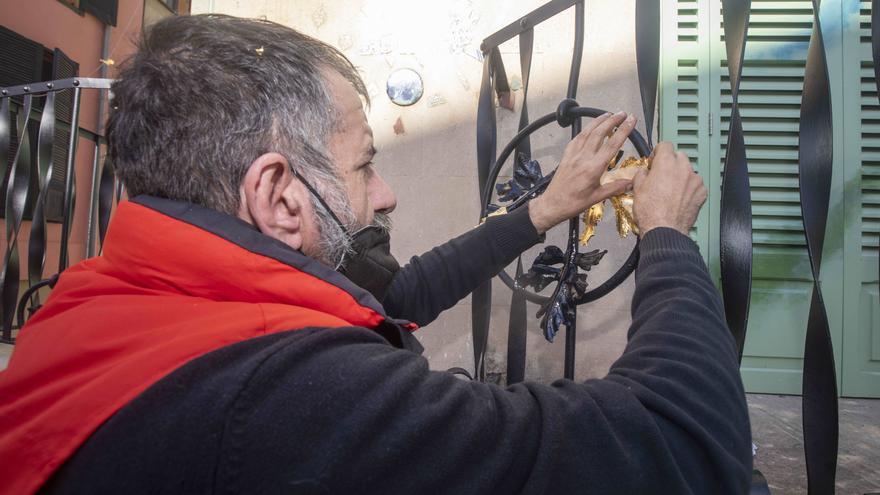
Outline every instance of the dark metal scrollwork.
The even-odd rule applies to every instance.
[[[529,155],[528,137],[539,129],[554,122],[563,128],[571,128],[572,139],[581,131],[581,118],[594,118],[606,112],[597,109],[581,107],[575,101],[583,56],[585,7],[583,0],[552,0],[486,38],[481,46],[485,59],[477,116],[477,166],[483,219],[515,210],[542,193],[552,178],[553,172],[542,175],[540,165]],[[562,326],[566,326],[565,378],[573,378],[577,314],[576,306],[603,297],[625,280],[639,261],[637,243],[626,261],[611,278],[593,288],[587,287],[586,271],[600,262],[605,253],[601,251],[579,253],[579,219],[569,221],[568,237],[565,248],[552,247],[542,253],[527,272],[518,274],[516,282],[505,270],[499,274],[500,279],[515,292],[514,301],[527,300],[541,305],[540,315],[545,336],[551,341]],[[575,29],[574,44],[566,96],[555,113],[539,117],[530,123],[524,100],[518,133],[496,159],[497,132],[494,103],[495,95],[501,101],[510,96],[504,66],[498,51],[499,45],[516,37],[520,38],[521,59],[520,63],[525,83],[531,66],[531,49],[535,26],[571,7],[575,7]],[[639,52],[639,73],[645,107],[653,111],[657,82],[659,34],[659,16],[643,15],[640,24],[655,23],[646,36],[638,36],[637,43],[640,47],[655,45],[653,50]],[[484,379],[484,357],[488,334],[491,292],[491,284],[485,284],[474,291],[472,308],[475,368],[478,379]],[[629,137],[641,157],[650,154],[650,146],[638,131]],[[496,184],[500,170],[511,155],[515,156],[512,178],[504,183]],[[517,366],[510,367],[511,348],[508,348],[508,384],[521,380],[521,356],[517,356]],[[522,312],[511,307],[511,340],[514,327],[519,328],[523,325],[513,319]],[[550,296],[537,294],[552,286],[553,290]],[[490,201],[494,192],[498,197],[498,204]]]
[[[514,281],[505,271],[498,275],[508,286],[516,290],[531,288],[535,290],[526,292],[527,299],[542,306],[536,316],[541,318],[542,332],[551,343],[563,325],[571,329],[576,317],[576,307],[604,296],[620,284],[634,269],[638,259],[637,246],[628,259],[609,280],[594,289],[588,287],[586,272],[599,263],[607,251],[596,250],[580,253],[577,244],[570,241],[566,251],[557,246],[549,246],[537,257],[529,270]],[[581,118],[595,118],[607,112],[599,109],[581,107],[573,100],[567,99],[560,104],[556,113],[545,115],[527,126],[515,136],[502,151],[487,177],[487,184],[495,184],[494,190],[497,196],[497,203],[489,203],[491,196],[487,190],[484,194],[484,217],[510,212],[522,206],[532,199],[543,193],[552,178],[554,171],[543,176],[541,165],[535,160],[518,154],[510,179],[496,184],[500,171],[515,151],[519,143],[538,130],[553,123],[563,125],[570,124]],[[629,139],[641,156],[648,156],[651,150],[641,133],[634,130]],[[554,285],[553,293],[549,296],[537,294]],[[570,235],[578,235],[577,219],[574,226],[570,228]]]

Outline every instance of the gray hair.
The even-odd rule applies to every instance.
[[[130,196],[147,194],[201,205],[236,216],[240,206],[239,187],[250,164],[260,155],[273,151],[283,154],[293,168],[313,185],[349,230],[357,226],[347,193],[327,151],[327,144],[337,125],[338,117],[322,70],[335,70],[348,80],[369,105],[369,98],[363,82],[350,60],[332,46],[274,22],[211,14],[168,18],[153,25],[145,33],[134,56],[125,63],[112,89],[113,99],[108,125],[109,155]],[[315,199],[311,198],[322,234],[318,253],[308,253],[328,264],[337,264],[350,249],[349,238]]]

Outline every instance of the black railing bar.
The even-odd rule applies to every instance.
[[[484,55],[488,54],[490,50],[519,35],[523,32],[533,27],[567,9],[582,0],[553,0],[537,8],[531,12],[521,17],[483,40],[480,48]]]
[[[78,132],[81,136],[93,142],[98,142],[102,145],[106,145],[106,137],[83,127],[79,127]],[[71,125],[60,118],[56,118],[56,129],[70,131],[72,127]],[[31,120],[39,123],[42,113],[42,109],[32,108]],[[22,107],[21,103],[11,100],[10,100],[10,110],[19,111]]]
[[[77,127],[74,127],[70,135],[64,181],[65,187],[63,198],[63,213],[58,273],[63,272],[68,266],[69,246],[68,246],[72,225],[74,204],[75,200],[75,170],[76,152],[78,141]],[[79,117],[81,90],[80,88],[74,88],[72,111],[72,120],[78,122]]]
[[[96,217],[98,206],[101,171],[99,171],[101,146],[99,142],[95,142],[92,170],[92,182],[90,193],[86,234],[86,257],[90,258],[95,255]],[[97,120],[95,129],[101,135],[105,134],[106,121],[104,114],[109,98],[109,91],[99,93],[98,101]],[[101,58],[105,60],[109,59],[109,47],[111,40],[111,27],[105,24]],[[109,66],[101,63],[99,76],[103,79],[107,79]]]
[[[114,79],[90,78],[69,78],[52,81],[39,82],[0,88],[0,96],[17,96],[29,94],[34,94],[75,88],[98,89],[110,89]]]
[[[95,254],[95,227],[96,223],[95,221],[98,208],[98,200],[101,175],[99,170],[100,162],[100,153],[101,151],[99,143],[95,143],[92,170],[92,183],[90,191],[86,235],[86,258],[92,258]]]

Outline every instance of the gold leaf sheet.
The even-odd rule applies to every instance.
[[[626,238],[631,231],[637,235],[639,231],[633,215],[633,192],[626,192],[609,199],[616,216],[617,229],[621,238]],[[609,169],[600,177],[600,184],[604,185],[613,181],[623,179],[630,180],[642,169],[650,169],[650,159],[646,157],[641,158],[631,157],[625,160],[615,169],[615,159],[609,163]],[[595,229],[604,214],[604,206],[602,202],[592,206],[583,216],[584,229],[580,239],[581,244],[586,246],[595,233]]]

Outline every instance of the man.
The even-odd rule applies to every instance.
[[[399,268],[388,252],[387,216],[396,206],[394,195],[372,164],[375,151],[361,100],[368,98],[355,69],[336,49],[277,24],[219,16],[171,18],[154,25],[116,84],[109,128],[110,155],[133,200],[119,206],[101,255],[64,271],[48,301],[23,330],[8,369],[0,376],[2,488],[12,493],[182,493],[220,491],[242,493],[516,493],[740,493],[746,489],[751,467],[749,424],[733,341],[724,325],[720,301],[694,243],[686,236],[707,193],[686,157],[666,143],[658,145],[650,174],[599,187],[599,178],[636,123],[623,113],[593,119],[566,149],[555,178],[544,195],[514,213],[498,217]],[[410,331],[429,322],[538,241],[542,232],[632,185],[635,192],[635,213],[643,234],[628,346],[607,377],[582,383],[522,384],[504,389],[429,370]]]

